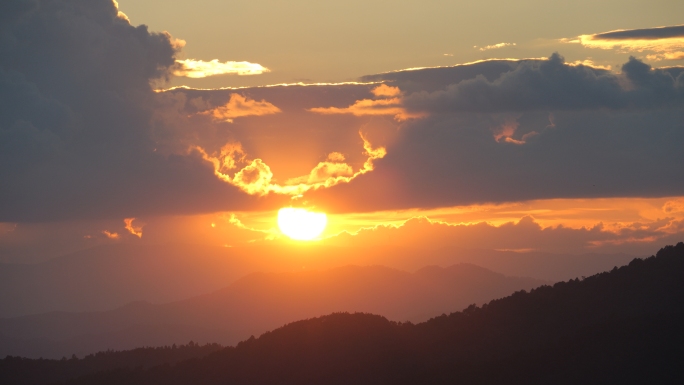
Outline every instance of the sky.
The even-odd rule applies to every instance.
[[[639,29],[682,24],[680,15],[684,8],[680,1],[656,0],[647,4],[639,1],[594,1],[584,0],[562,3],[541,0],[512,2],[500,0],[471,2],[440,0],[349,1],[343,2],[304,0],[285,1],[267,0],[225,2],[216,0],[181,1],[121,0],[119,5],[135,25],[145,24],[155,31],[168,31],[187,42],[183,50],[184,57],[203,60],[246,61],[263,65],[272,71],[254,78],[232,77],[176,80],[171,84],[207,88],[301,82],[329,82],[356,81],[360,76],[417,67],[447,66],[494,58],[533,58],[546,57],[558,50],[571,62],[590,60],[602,65],[622,65],[631,54],[582,49],[578,44],[561,44],[559,40],[620,29]]]
[[[413,247],[457,245],[462,248],[563,253],[625,253],[644,256],[684,239],[684,30],[684,3],[677,1],[506,2],[402,1],[215,1],[7,0],[0,8],[0,262],[34,263],[98,245],[185,243],[230,247],[287,243],[380,247],[406,242]],[[327,228],[312,241],[291,241],[277,225],[278,210],[287,206],[327,214]]]

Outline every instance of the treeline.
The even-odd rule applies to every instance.
[[[190,359],[203,357],[224,348],[218,344],[210,344],[200,345],[190,340],[189,344],[158,347],[147,347],[124,351],[106,351],[88,355],[80,359],[73,355],[69,358],[65,357],[60,360],[40,359],[32,359],[8,356],[0,361],[0,384],[7,385],[36,385],[49,384],[79,377],[91,373],[121,368],[141,369],[166,364],[172,364]]]
[[[522,291],[479,307],[472,306],[460,312],[440,316],[419,324],[393,322],[376,315],[340,313],[293,323],[201,358],[148,368],[125,368],[96,373],[62,382],[69,385],[228,384],[525,384],[651,384],[684,383],[684,262],[684,243],[661,249],[654,257],[633,260],[629,265],[590,277],[541,287],[530,292]]]

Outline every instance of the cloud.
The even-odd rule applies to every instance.
[[[400,95],[401,95],[401,90],[397,87],[392,87],[385,84],[382,84],[372,89],[371,92],[377,97],[396,97]]]
[[[353,105],[344,108],[330,107],[322,107],[309,109],[312,112],[323,114],[351,114],[357,116],[388,115],[394,116],[399,120],[404,120],[410,117],[402,106],[401,99],[397,98],[390,99],[385,99],[375,100],[365,99],[357,101]]]
[[[137,218],[125,218],[124,220],[125,228],[129,233],[140,238],[141,238],[143,234],[142,231],[143,226],[137,226],[133,225],[133,221],[137,220],[135,219]]]
[[[418,92],[432,92],[444,89],[446,85],[456,84],[462,81],[474,78],[479,75],[490,81],[497,79],[503,74],[513,70],[525,61],[494,59],[445,67],[426,68],[420,69],[396,71],[378,74],[364,76],[360,79],[365,82],[384,82],[390,85],[398,87],[407,94]]]
[[[670,69],[655,69],[636,59],[630,59],[618,73],[583,66],[566,64],[560,55],[553,55],[547,60],[524,60],[517,62],[484,62],[452,68],[409,71],[369,78],[382,78],[390,85],[409,85],[415,91],[403,93],[402,102],[408,111],[427,114],[424,118],[403,123],[397,140],[387,148],[388,154],[377,164],[373,173],[357,178],[353,183],[308,193],[307,198],[319,206],[338,212],[442,207],[492,202],[506,202],[535,199],[617,197],[658,197],[684,194],[684,180],[671,177],[684,172],[684,155],[677,147],[684,143],[684,133],[681,123],[684,100],[680,80],[682,75]],[[439,87],[433,91],[419,91]]]
[[[633,58],[622,66],[623,75],[635,86],[630,89],[624,88],[622,78],[613,73],[582,65],[567,65],[563,57],[556,53],[546,60],[522,61],[511,71],[503,74],[493,80],[480,76],[449,85],[444,89],[429,93],[425,92],[417,92],[404,97],[404,104],[410,112],[465,112],[469,111],[490,112],[545,110],[577,110],[602,108],[617,109],[663,105],[681,102],[684,96],[684,89],[678,86],[675,79],[667,72],[655,70],[651,72],[651,67]]]
[[[681,199],[672,200],[665,203],[663,207],[663,211],[667,214],[684,213],[684,199],[679,198]]]
[[[260,101],[253,100],[239,94],[238,93],[231,94],[229,102],[223,106],[221,106],[211,110],[201,112],[200,114],[210,115],[214,119],[220,121],[233,122],[233,119],[240,117],[253,116],[260,116],[279,113],[282,112],[278,107],[264,100]]]
[[[34,1],[6,0],[2,8],[12,10],[0,16],[0,99],[0,173],[3,179],[0,189],[0,220],[17,222],[67,219],[133,217],[148,213],[164,214],[201,211],[216,205],[243,205],[249,200],[246,194],[216,179],[211,168],[197,155],[156,151],[163,141],[178,141],[180,130],[169,124],[151,125],[159,101],[151,85],[162,83],[172,75],[178,53],[183,43],[166,32],[149,32],[146,26],[132,26],[112,1],[42,0]]]
[[[684,38],[684,25],[680,25],[678,26],[669,26],[643,29],[619,30],[591,35],[590,36],[595,40],[619,41],[630,40],[658,40],[672,38]]]
[[[678,51],[674,52],[665,52],[661,54],[650,54],[645,57],[649,60],[655,61],[668,60],[684,60],[684,51]]]
[[[383,84],[373,89],[372,92],[376,97],[383,97],[383,99],[372,100],[368,99],[357,100],[354,104],[344,108],[332,107],[320,107],[308,109],[312,112],[331,115],[336,114],[351,114],[355,116],[372,116],[376,115],[380,116],[385,115],[393,116],[396,120],[401,121],[415,118],[419,118],[424,115],[417,113],[410,113],[405,110],[402,104],[402,99],[397,97],[400,93],[399,87],[390,87]]]
[[[609,71],[612,69],[612,65],[601,65],[597,64],[593,61],[590,59],[587,59],[583,60],[577,60],[571,63],[568,63],[568,65],[575,66],[581,65],[593,68],[598,69]]]
[[[154,93],[153,86],[172,76],[182,43],[168,34],[149,32],[145,26],[131,26],[111,1],[41,0],[30,4],[13,0],[0,18],[0,165],[0,221],[16,223],[93,219],[114,220],[121,226],[121,218],[148,218],[154,215],[181,215],[237,210],[275,209],[295,195],[333,211],[439,207],[475,203],[571,197],[684,195],[682,175],[682,77],[680,68],[654,69],[634,58],[616,73],[583,65],[569,65],[557,54],[546,60],[501,60],[372,75],[349,84],[287,85],[243,89],[199,90],[181,88]],[[551,115],[555,126],[547,129]],[[110,225],[93,228],[112,229]]]
[[[499,127],[494,130],[494,139],[498,142],[510,143],[520,145],[525,144],[527,139],[538,134],[535,130],[527,133],[523,135],[521,139],[514,139],[513,136],[518,128],[520,124],[514,119],[509,119]]]
[[[328,161],[337,162],[341,162],[345,161],[345,156],[341,153],[337,152],[333,152],[329,154],[327,159]]]
[[[271,71],[259,64],[244,61],[240,62],[234,61],[220,62],[216,59],[210,61],[206,61],[191,59],[176,60],[176,64],[173,69],[173,75],[192,78],[202,78],[219,75],[233,74],[242,76],[263,74]]]
[[[326,188],[342,183],[348,183],[359,176],[372,171],[375,160],[386,156],[385,143],[389,143],[396,134],[397,124],[391,118],[382,116],[360,117],[344,114],[313,114],[307,111],[320,103],[341,104],[353,102],[362,94],[388,98],[401,92],[395,87],[380,87],[376,84],[351,83],[347,84],[301,85],[283,85],[242,89],[241,94],[270,105],[277,106],[281,113],[256,116],[253,110],[248,110],[250,116],[235,120],[228,131],[213,118],[213,111],[230,110],[236,99],[234,89],[196,90],[185,88],[178,88],[158,93],[160,104],[158,118],[164,126],[171,125],[178,128],[169,142],[162,135],[156,140],[159,151],[198,155],[211,166],[217,179],[250,195],[260,197],[279,196],[286,199],[311,190]]]
[[[273,174],[269,166],[260,159],[255,159],[248,165],[236,173],[232,179],[231,182],[249,194],[255,195],[253,194],[266,195],[271,191],[272,187],[271,182],[273,178]]]
[[[675,241],[681,234],[683,222],[672,218],[653,221],[624,223],[617,227],[609,227],[600,222],[587,227],[573,228],[562,225],[544,226],[531,216],[524,216],[512,221],[500,224],[492,224],[482,221],[471,223],[451,223],[418,216],[397,224],[368,227],[353,233],[343,232],[325,239],[325,244],[349,247],[378,248],[391,244],[398,250],[420,250],[427,254],[432,250],[449,251],[462,254],[464,250],[486,250],[513,251],[518,253],[541,252],[582,254],[583,253],[611,253],[616,252],[642,254],[650,253],[664,243]],[[667,229],[675,227],[678,232],[674,234]],[[399,260],[402,255],[394,255]]]
[[[163,94],[184,95],[182,114],[195,117],[183,123],[184,131],[198,136],[199,129],[214,133],[226,133],[226,137],[206,137],[203,158],[220,168],[224,158],[215,143],[240,143],[245,155],[259,148],[263,156],[246,156],[232,169],[219,170],[218,178],[256,196],[303,194],[312,204],[334,211],[366,211],[440,207],[476,203],[555,198],[680,195],[683,183],[666,175],[676,173],[683,162],[675,145],[681,142],[682,131],[677,128],[681,117],[682,91],[678,68],[656,69],[632,58],[617,73],[579,63],[566,63],[558,53],[547,59],[493,60],[451,67],[410,70],[367,76],[360,80],[384,83],[307,86],[296,85],[245,89],[240,92],[257,100],[266,100],[282,109],[283,113],[236,120],[229,133],[216,129],[196,112],[225,105],[235,91],[177,89]],[[420,113],[423,118],[396,122],[393,115],[367,115],[350,113],[309,113],[320,106],[354,106],[359,100],[390,101],[410,112]],[[369,169],[351,134],[350,127],[357,127],[378,147],[382,147],[385,155],[372,159],[372,172],[357,173]],[[282,167],[312,151],[327,154],[339,152],[345,160],[312,157],[295,172],[283,174]],[[235,174],[249,165],[245,177],[235,180]],[[387,125],[382,133],[367,129]],[[270,140],[269,153],[262,150]]]
[[[319,162],[308,175],[288,179],[285,184],[274,183],[274,175],[269,165],[259,158],[249,161],[243,157],[243,161],[248,164],[233,175],[227,172],[233,169],[223,166],[227,163],[232,164],[235,152],[225,151],[224,148],[234,148],[233,143],[223,147],[220,153],[209,154],[206,150],[196,145],[190,150],[197,152],[208,162],[213,165],[215,174],[219,179],[240,189],[250,195],[265,196],[271,193],[290,196],[298,196],[308,191],[331,187],[339,184],[348,183],[360,176],[373,171],[375,160],[383,158],[387,153],[384,147],[373,147],[361,131],[360,135],[363,142],[364,154],[367,158],[362,167],[355,171],[347,164],[334,159],[345,159],[340,153],[331,153],[326,162]]]
[[[322,183],[332,178],[333,180],[339,177],[349,177],[353,176],[354,172],[352,167],[342,161],[336,160],[331,161],[330,160],[323,162],[319,162],[312,170],[309,175],[290,179],[285,184],[298,184],[302,183],[311,184]]]
[[[117,240],[120,239],[120,235],[119,234],[115,232],[112,232],[105,230],[101,232],[108,238],[113,240]]]
[[[620,30],[588,35],[582,35],[574,39],[563,39],[562,41],[570,43],[578,43],[586,47],[599,49],[616,50],[627,52],[653,52],[646,57],[650,60],[679,60],[684,59],[684,26],[668,26],[642,29]]]
[[[481,47],[475,46],[473,47],[476,48],[480,51],[485,51],[489,50],[502,48],[510,46],[516,46],[516,43],[509,43],[504,42],[500,43]]]

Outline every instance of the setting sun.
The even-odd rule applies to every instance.
[[[327,224],[327,217],[325,213],[315,212],[311,212],[305,209],[299,208],[281,208],[278,213],[278,225],[281,232],[290,238],[296,240],[301,240],[306,241],[316,239],[323,231]]]

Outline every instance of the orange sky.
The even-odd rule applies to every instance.
[[[99,2],[66,9],[80,24],[68,23],[42,8],[7,22],[12,41],[0,63],[0,79],[12,85],[1,125],[3,156],[0,171],[6,181],[0,191],[0,261],[40,261],[76,250],[109,243],[183,243],[235,247],[284,242],[276,223],[278,209],[290,206],[328,213],[327,227],[316,242],[331,245],[438,247],[458,243],[467,248],[557,252],[623,252],[642,255],[682,236],[684,211],[682,102],[684,98],[684,27],[675,23],[679,2],[663,1],[647,14],[606,2],[595,7],[613,11],[613,18],[573,18],[582,7],[549,6],[549,12],[563,17],[528,23],[537,2],[470,4],[436,1],[424,6],[410,0],[394,2],[388,9],[377,2],[366,3],[368,14],[359,15],[351,5],[296,1],[284,9],[282,5],[238,2],[220,23],[210,23],[224,4],[182,5],[149,0],[138,2]],[[53,21],[61,39],[52,34],[39,39],[27,31],[43,33],[45,20]],[[96,54],[83,36],[106,36]],[[306,17],[299,11],[314,9],[316,18]],[[356,21],[358,30],[339,23]]]

